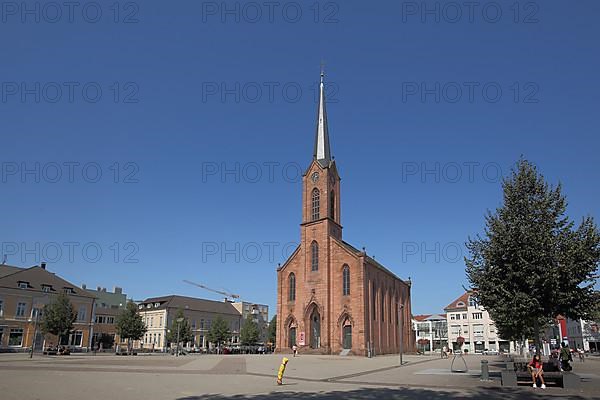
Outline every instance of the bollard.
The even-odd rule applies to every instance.
[[[289,360],[287,359],[289,358],[284,357],[280,366],[279,369],[277,377],[277,383],[278,385],[282,385],[282,381],[286,367],[287,364]]]
[[[489,379],[489,370],[488,361],[486,360],[482,360],[481,363],[481,380],[484,381],[488,381]]]

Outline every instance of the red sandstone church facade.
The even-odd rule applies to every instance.
[[[335,162],[331,156],[330,150],[323,78],[321,74],[320,94],[313,161],[303,176],[301,239],[299,246],[284,264],[278,268],[277,331],[276,345],[278,352],[289,352],[293,345],[298,345],[300,352],[324,354],[339,354],[344,350],[351,354],[360,355],[396,353],[400,351],[400,341],[402,336],[403,351],[414,351],[414,340],[411,330],[411,312],[410,281],[404,281],[365,253],[342,241],[340,180]]]

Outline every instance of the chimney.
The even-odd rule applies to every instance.
[[[45,270],[46,268],[46,262],[41,262],[41,268]]]
[[[119,287],[115,286],[114,289],[114,293],[117,294],[122,294],[122,291],[123,289]]]
[[[85,283],[84,283],[81,285],[82,289],[86,290],[86,288],[87,288]]]

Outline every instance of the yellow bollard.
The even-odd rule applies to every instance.
[[[278,385],[282,385],[282,381],[286,366],[289,360],[288,358],[284,357],[280,366],[279,369],[277,377],[277,383]]]

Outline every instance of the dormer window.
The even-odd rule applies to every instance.
[[[65,287],[64,289],[63,287],[63,292],[66,294],[72,294],[74,293],[73,289],[69,287]]]
[[[50,285],[44,285],[43,283],[42,287],[42,291],[46,293],[48,293],[52,290],[52,286]]]
[[[147,303],[146,308],[150,309],[152,306],[152,304],[148,304]]]
[[[465,305],[465,303],[461,301],[459,302],[457,302],[456,305],[458,307],[464,307]]]
[[[157,308],[160,306],[160,303],[154,303],[154,307]]]
[[[29,282],[23,281],[19,281],[18,283],[18,287],[21,289],[28,289],[29,287]]]
[[[139,304],[138,309],[142,310],[140,309],[143,309],[143,305],[140,305]]]

